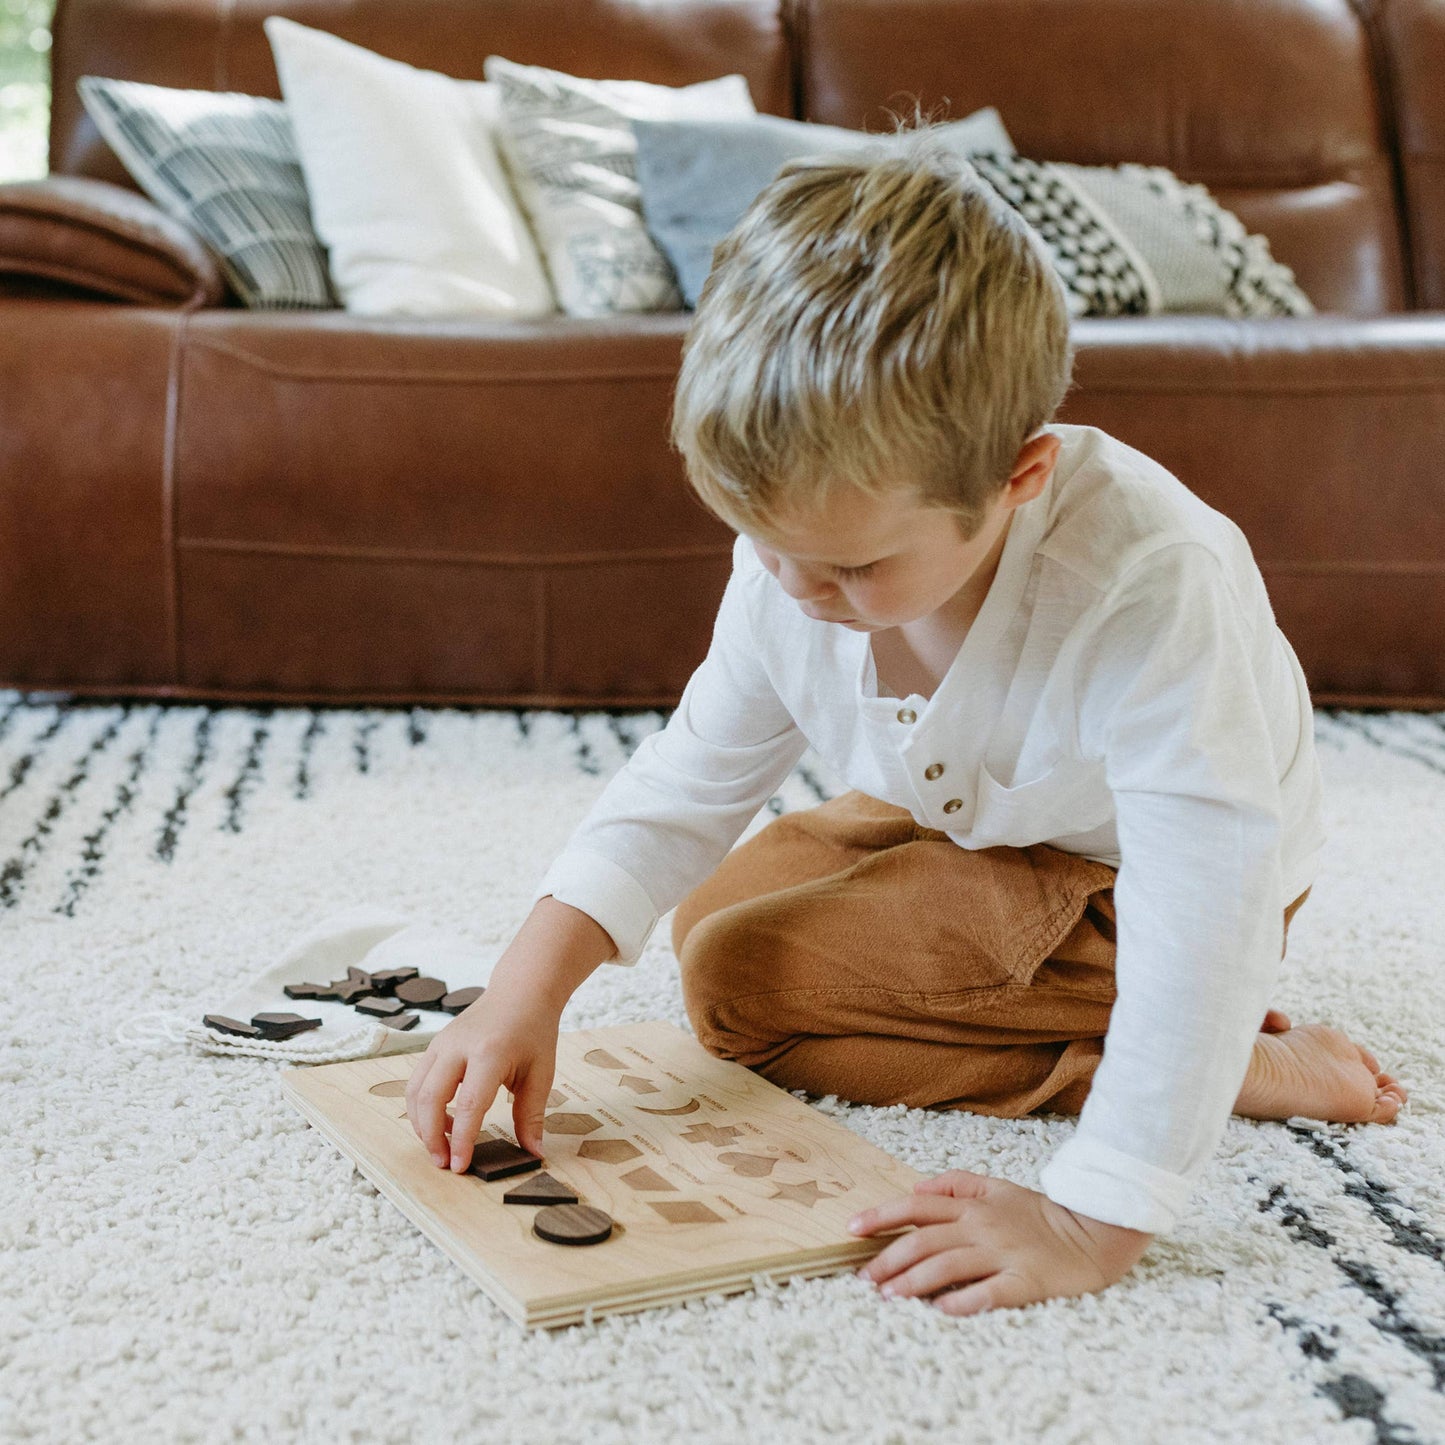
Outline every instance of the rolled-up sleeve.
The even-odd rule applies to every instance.
[[[751,591],[760,584],[750,541],[740,536],[734,545],[733,568],[719,608],[708,653],[689,681],[665,728],[646,737],[604,789],[538,884],[532,902],[548,894],[587,913],[610,935],[618,952],[612,963],[635,964],[659,919],[713,870],[805,752],[807,741],[772,685],[754,634]]]
[[[1198,543],[1169,543],[1129,569],[1098,606],[1099,621],[1080,651],[1075,686],[1080,750],[1101,761],[1115,801],[1121,862],[1114,886],[1117,992],[1099,1064],[1074,1132],[1045,1165],[1040,1184],[1049,1199],[1098,1220],[1154,1233],[1172,1229],[1224,1133],[1279,973],[1283,943],[1280,792],[1275,758],[1252,664],[1254,638],[1218,559]]]

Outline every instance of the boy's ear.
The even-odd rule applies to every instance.
[[[1016,505],[1036,497],[1048,483],[1062,446],[1062,439],[1053,433],[1045,433],[1026,442],[1019,454],[1013,471],[1010,476],[1007,490],[1010,500]]]

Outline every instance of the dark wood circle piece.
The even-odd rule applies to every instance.
[[[574,1245],[589,1245],[605,1241],[612,1232],[613,1221],[610,1215],[596,1207],[580,1204],[561,1204],[546,1206],[538,1210],[533,1222],[533,1231],[541,1238],[561,1244]]]
[[[450,1013],[459,1013],[469,1006],[485,992],[485,988],[479,986],[459,989],[447,993],[440,1001],[440,1008]]]
[[[445,981],[428,977],[418,977],[413,979],[405,980],[396,985],[395,996],[408,1005],[419,1007],[437,1007],[442,999],[449,991]]]

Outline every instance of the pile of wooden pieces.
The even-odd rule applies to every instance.
[[[354,966],[348,968],[347,977],[327,984],[305,982],[284,985],[284,994],[293,999],[334,1000],[351,1004],[357,1012],[377,1019],[393,1029],[408,1030],[420,1022],[420,1014],[408,1012],[408,1006],[459,1014],[486,991],[482,986],[450,990],[444,980],[420,975],[417,967],[404,967],[370,973]],[[285,1013],[260,1013],[253,1016],[249,1024],[217,1014],[205,1014],[204,1025],[220,1032],[244,1037],[279,1040],[322,1025],[323,1020]]]

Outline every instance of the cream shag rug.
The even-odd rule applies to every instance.
[[[0,1137],[0,1435],[38,1441],[679,1442],[795,1441],[1422,1442],[1445,1440],[1445,714],[1317,712],[1330,838],[1313,894],[1294,922],[1278,1004],[1298,1023],[1323,1019],[1365,1041],[1412,1092],[1395,1126],[1332,1126],[1233,1120],[1185,1220],[1107,1293],[956,1320],[917,1300],[887,1301],[849,1272],[547,1332],[522,1332],[287,1104],[272,1061],[202,1054],[125,1025],[157,1009],[200,1017],[326,913],[369,900],[453,927],[500,953],[522,918],[533,886],[610,775],[665,715],[527,711],[250,709],[80,704],[0,693],[0,940],[8,984],[0,1039],[5,1125]],[[1028,1185],[1075,1121],[852,1106],[829,1097],[813,1104],[921,1171],[982,1170]],[[635,969],[603,968],[573,997],[564,1029],[661,1016],[687,1028],[665,921]],[[743,836],[837,786],[811,753]]]

